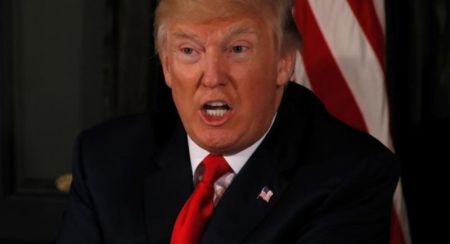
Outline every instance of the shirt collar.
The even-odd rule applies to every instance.
[[[264,135],[257,141],[245,149],[237,153],[232,155],[224,156],[225,159],[235,174],[238,174],[250,157],[258,147],[266,136],[272,126],[275,119],[276,115],[275,115],[272,121],[271,125]],[[188,145],[193,176],[197,168],[202,161],[209,153],[209,152],[202,148],[193,141],[188,134]]]

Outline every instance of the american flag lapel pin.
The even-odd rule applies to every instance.
[[[265,201],[267,203],[269,203],[270,200],[273,195],[272,189],[271,191],[267,186],[264,186],[258,196],[257,199],[261,199]]]

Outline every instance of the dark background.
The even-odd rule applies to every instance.
[[[59,176],[70,172],[72,144],[76,135],[82,130],[107,119],[125,114],[147,111],[163,105],[162,101],[168,96],[168,90],[164,86],[159,64],[153,50],[152,27],[154,0],[98,0],[94,1],[46,0],[0,0],[0,244],[21,243],[50,243],[56,233],[67,195],[57,190],[53,181]],[[449,208],[448,199],[449,171],[443,167],[450,162],[450,3],[444,0],[412,0],[410,1],[386,1],[387,27],[387,58],[388,82],[392,116],[392,129],[396,151],[403,162],[403,187],[409,214],[413,244],[432,243],[449,243]]]
[[[412,1],[387,1],[387,47],[388,79],[391,107],[392,129],[396,151],[403,161],[403,169],[402,176],[403,188],[409,215],[412,240],[414,244],[431,243],[450,243],[449,210],[450,206],[447,199],[450,195],[449,186],[449,172],[446,168],[450,162],[450,24],[450,2],[444,0],[440,1],[426,1],[414,0]]]

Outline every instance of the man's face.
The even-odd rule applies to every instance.
[[[277,110],[283,93],[283,87],[290,77],[295,55],[291,54],[282,57],[277,48],[276,37],[272,26],[259,16],[250,14],[245,16],[238,16],[215,18],[200,22],[195,22],[186,20],[173,22],[168,26],[166,41],[161,55],[166,83],[171,88],[175,104],[184,126],[189,135],[198,145],[212,153],[225,154],[233,154],[246,148],[261,138],[268,129]]]

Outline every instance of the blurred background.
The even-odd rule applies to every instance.
[[[70,177],[73,143],[78,133],[85,129],[108,119],[126,114],[145,112],[163,106],[169,92],[164,86],[159,62],[154,50],[152,20],[156,0],[96,0],[0,0],[0,244],[27,243],[51,243],[61,220],[63,208],[67,198],[67,188]],[[391,109],[391,129],[396,150],[403,163],[402,179],[404,195],[410,224],[412,244],[449,243],[449,171],[444,166],[450,162],[450,3],[445,0],[386,1],[386,58],[389,102]]]

